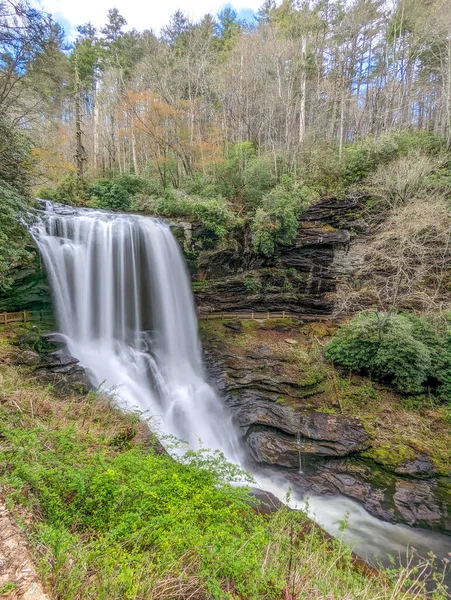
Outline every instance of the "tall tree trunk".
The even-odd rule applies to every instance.
[[[74,62],[75,76],[75,121],[76,149],[75,156],[77,171],[77,175],[80,181],[84,176],[84,163],[86,159],[86,152],[83,143],[82,117],[81,102],[81,94],[78,61],[78,57],[75,52]]]

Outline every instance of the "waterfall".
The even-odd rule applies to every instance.
[[[57,323],[71,353],[87,370],[94,386],[113,391],[125,407],[143,412],[152,419],[153,428],[187,441],[191,447],[203,447],[221,450],[230,461],[242,463],[238,439],[229,414],[205,378],[193,299],[183,256],[167,224],[157,219],[86,209],[77,209],[47,202],[31,229],[46,266],[52,292]],[[433,548],[437,554],[445,556],[449,549],[448,537],[378,521],[357,504],[344,498],[325,499],[310,497],[310,515],[334,535],[343,535],[363,558],[400,554],[411,541],[417,549],[425,546],[425,553]],[[254,473],[258,486],[284,499],[289,491],[292,508],[304,506],[304,495],[291,491],[291,481],[283,474],[271,471],[269,477],[263,473]],[[346,512],[350,513],[348,530],[340,533],[337,524]],[[301,435],[296,435],[300,473],[302,468]]]
[[[113,391],[125,407],[142,411],[162,433],[176,436],[195,448],[202,446],[223,451],[227,458],[237,461],[239,453],[239,446],[230,415],[206,380],[203,368],[194,304],[184,259],[167,223],[156,219],[46,203],[31,231],[41,253],[48,274],[58,326],[66,341],[69,351],[87,371],[94,386]]]
[[[301,435],[300,431],[296,431],[296,444],[298,451],[298,471],[301,475],[302,471],[302,444]]]

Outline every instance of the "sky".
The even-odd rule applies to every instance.
[[[108,9],[115,8],[126,18],[129,28],[134,28],[138,30],[151,29],[157,32],[168,22],[170,16],[178,9],[182,10],[192,21],[197,20],[207,13],[215,15],[227,5],[235,10],[240,18],[250,20],[252,16],[262,4],[264,0],[234,0],[226,3],[222,0],[36,0],[37,4],[44,10],[52,14],[55,20],[63,26],[69,39],[74,38],[76,33],[76,26],[89,22],[98,27],[104,26]]]

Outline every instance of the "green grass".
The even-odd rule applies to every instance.
[[[356,565],[350,549],[339,541],[331,540],[300,511],[281,510],[270,516],[260,514],[247,488],[234,486],[234,479],[244,476],[218,454],[205,451],[188,454],[178,462],[161,450],[137,415],[120,413],[108,398],[94,393],[88,395],[56,396],[52,390],[39,384],[31,371],[20,370],[13,364],[10,340],[3,338],[0,344],[0,444],[1,449],[0,484],[7,493],[8,507],[27,536],[43,582],[55,599],[65,600],[188,599],[231,599],[254,600],[292,598],[406,599],[420,597],[413,587],[414,567],[393,574],[393,581],[364,572]]]

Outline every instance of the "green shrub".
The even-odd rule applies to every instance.
[[[37,193],[38,197],[60,203],[62,204],[75,205],[82,203],[86,198],[86,185],[84,181],[79,179],[75,174],[69,174],[61,180],[55,188],[41,188]]]
[[[287,177],[278,186],[265,195],[262,207],[257,209],[251,226],[253,241],[253,248],[255,252],[260,252],[268,257],[274,254],[278,245],[288,245],[292,243],[297,234],[299,217],[314,197],[314,193],[307,187],[299,187],[292,183],[291,179]]]
[[[26,245],[29,241],[29,237],[22,222],[26,215],[28,209],[30,174],[32,162],[30,151],[30,141],[12,123],[8,122],[4,115],[0,114],[0,293],[8,290],[13,282],[12,269],[23,260],[30,261],[31,255],[26,250]]]
[[[364,312],[354,317],[350,323],[342,327],[326,348],[325,355],[331,361],[354,372],[366,373],[380,380],[390,382],[397,391],[409,394],[421,394],[427,385],[431,385],[442,397],[446,397],[451,387],[451,359],[449,335],[442,332],[436,332],[428,322],[411,314],[368,313]]]
[[[97,180],[89,185],[87,192],[91,202],[101,208],[109,210],[122,211],[126,211],[130,210],[130,195],[126,188],[113,180],[102,179],[104,180]]]
[[[119,174],[112,178],[113,183],[123,188],[132,196],[141,192],[146,191],[147,185],[146,181],[132,174]]]
[[[229,229],[235,223],[235,216],[229,209],[226,203],[222,197],[210,198],[203,198],[196,196],[191,196],[179,190],[171,190],[163,198],[153,198],[155,214],[171,218],[179,217],[199,222],[204,226],[206,230],[205,234],[220,238],[224,237]]]

